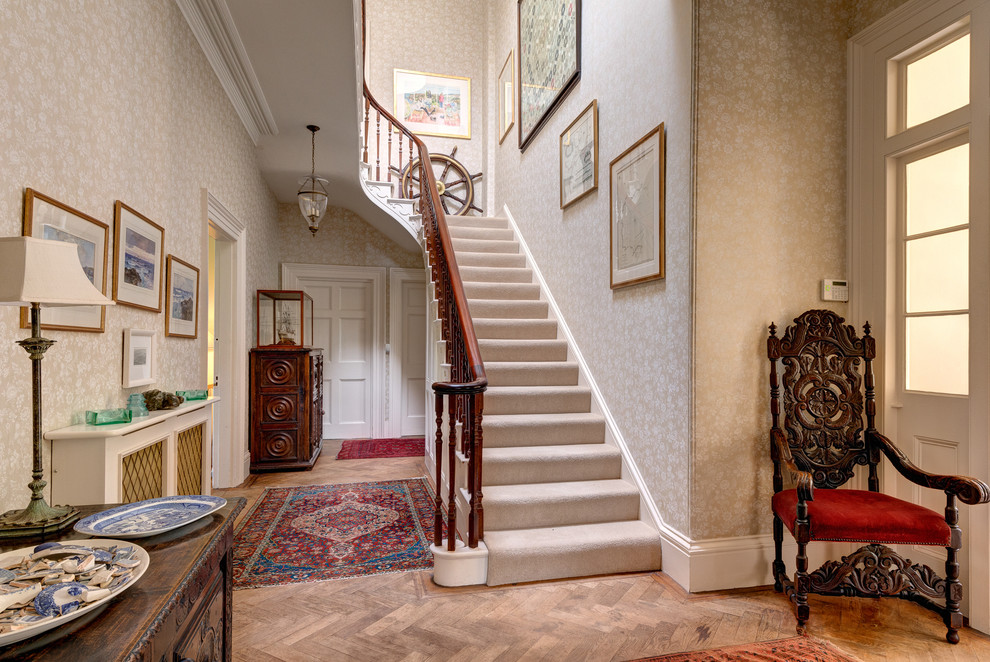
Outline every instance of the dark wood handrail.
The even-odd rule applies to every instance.
[[[460,424],[460,454],[468,461],[467,486],[470,499],[466,538],[469,547],[477,547],[484,534],[482,495],[482,430],[483,392],[487,389],[488,381],[440,197],[429,153],[425,144],[377,101],[364,80],[363,91],[365,102],[363,159],[369,164],[368,153],[370,110],[375,110],[375,179],[381,178],[381,119],[385,118],[387,142],[386,178],[392,180],[392,132],[398,130],[398,171],[403,172],[403,136],[408,140],[409,161],[404,168],[413,168],[413,145],[417,151],[420,188],[419,204],[432,280],[435,285],[443,337],[446,342],[446,361],[450,366],[450,381],[432,383],[435,398],[436,422],[436,481],[434,543],[438,548],[442,545],[443,511],[441,484],[443,456],[444,396],[448,402],[446,423],[449,434],[447,449],[447,550],[454,551],[456,534],[456,503],[455,466],[459,462],[456,430]],[[362,0],[362,51],[367,55],[365,4]],[[403,195],[411,195],[410,191],[401,191]]]

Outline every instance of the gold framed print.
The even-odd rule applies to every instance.
[[[664,124],[662,123],[610,162],[610,284],[612,289],[665,277],[664,249],[665,163],[665,141]]]
[[[594,99],[560,135],[560,208],[564,209],[591,193],[598,188],[598,120],[597,99]]]
[[[420,135],[471,139],[471,91],[470,78],[426,73],[394,68],[393,92],[394,96],[394,116],[413,132]]]
[[[106,275],[109,228],[106,224],[28,187],[25,191],[22,235],[76,244],[84,272],[97,289],[106,295]],[[43,317],[41,329],[68,330],[102,333],[105,329],[105,306],[58,306],[47,309]],[[21,328],[30,328],[28,309],[21,308]]]

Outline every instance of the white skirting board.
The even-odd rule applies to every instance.
[[[773,583],[771,566],[774,559],[774,543],[771,535],[759,535],[691,541],[673,530],[661,531],[662,545],[662,570],[684,588],[693,593],[707,591],[769,585]],[[835,559],[854,550],[856,546],[849,544],[819,542],[808,545],[809,569],[813,571],[828,559]],[[781,553],[789,573],[793,574],[797,545],[786,531]]]

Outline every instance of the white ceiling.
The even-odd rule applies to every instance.
[[[278,132],[274,134],[262,132],[257,141],[258,163],[264,178],[279,201],[294,204],[301,179],[309,174],[311,161],[311,135],[306,126],[314,123],[322,128],[316,135],[316,174],[329,179],[330,204],[350,209],[408,250],[417,249],[416,242],[401,225],[373,204],[364,193],[359,182],[359,161],[360,81],[357,74],[360,45],[360,0],[211,0],[220,12],[226,7],[236,29],[232,37],[239,38],[272,116]]]

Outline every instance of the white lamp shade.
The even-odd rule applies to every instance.
[[[0,305],[29,305],[37,303],[43,306],[114,305],[113,301],[104,296],[90,281],[82,267],[76,246],[70,243],[26,237],[0,237]]]

